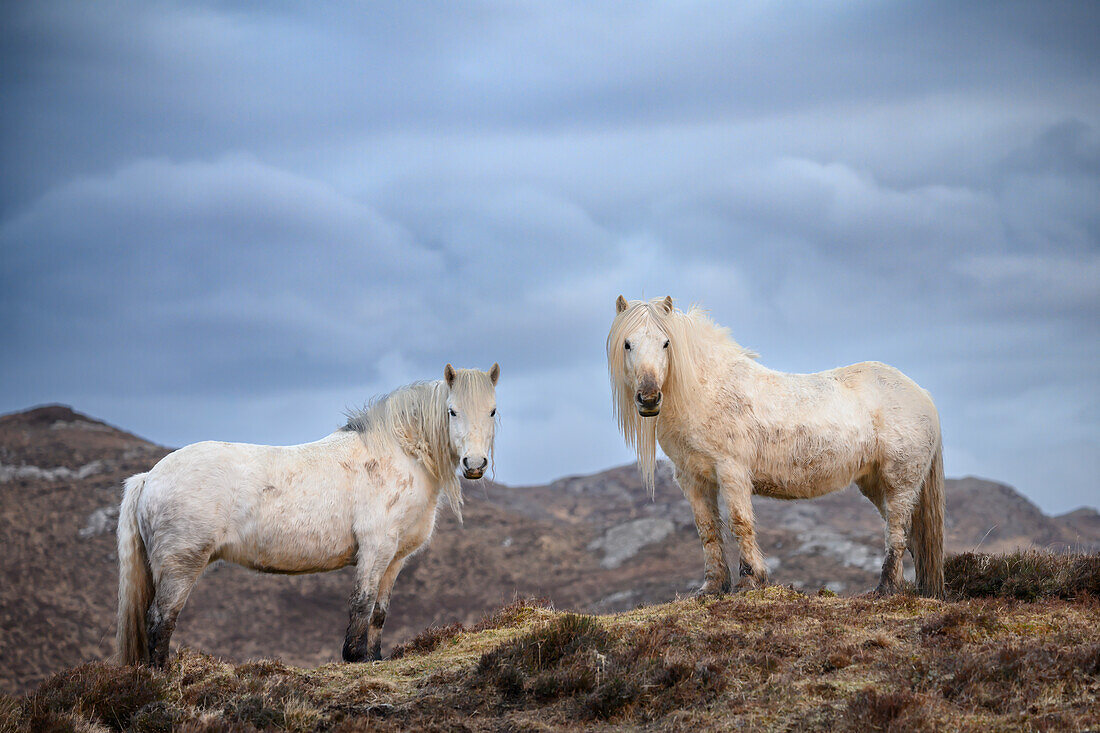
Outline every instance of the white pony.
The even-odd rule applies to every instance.
[[[213,442],[196,443],[167,455],[148,472],[127,479],[120,514],[118,538],[120,572],[117,641],[119,662],[165,664],[176,619],[204,567],[219,559],[264,572],[295,574],[329,571],[356,563],[358,574],[342,656],[348,662],[380,659],[381,634],[394,581],[407,557],[428,543],[434,527],[438,500],[443,494],[461,519],[461,486],[455,473],[460,461],[467,479],[481,479],[492,457],[495,428],[495,387],[500,373],[496,363],[489,372],[454,368],[447,364],[442,381],[416,383],[396,390],[350,416],[345,427],[316,442],[285,447]]]
[[[752,493],[783,499],[806,499],[830,493],[855,482],[885,518],[886,555],[876,594],[896,593],[902,579],[902,556],[907,545],[913,555],[921,592],[935,597],[943,594],[944,485],[940,423],[931,396],[898,370],[882,363],[866,362],[815,374],[787,374],[766,368],[696,307],[684,312],[674,308],[671,298],[627,302],[620,294],[606,346],[615,411],[627,443],[636,447],[643,480],[652,492],[656,441],[676,466],[676,478],[691,506],[705,553],[705,581],[700,594],[730,591],[731,580],[723,549],[718,500],[723,498],[740,547],[740,588],[766,583],[767,570],[755,538]]]

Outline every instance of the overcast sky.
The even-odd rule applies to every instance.
[[[340,424],[342,410],[411,380],[440,378],[444,364],[502,368],[496,478],[523,485],[631,461],[612,418],[603,347],[616,296],[673,296],[682,307],[697,301],[770,367],[805,373],[872,358],[894,364],[932,392],[941,413],[948,476],[975,474],[1013,484],[1049,512],[1100,503],[1100,10],[1096,3],[691,2],[262,4],[141,2],[5,3],[0,14],[0,412],[57,401],[174,447],[204,438],[288,444],[316,439]]]

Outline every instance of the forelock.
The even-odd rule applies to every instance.
[[[479,402],[491,400],[495,392],[495,388],[488,373],[477,369],[457,369],[454,383],[450,388],[451,392],[457,400],[464,402]]]
[[[677,311],[665,312],[662,298],[647,300],[631,301],[627,309],[616,315],[609,333],[607,345],[609,363],[623,360],[622,345],[629,336],[647,324],[652,324],[667,338],[672,339],[674,320]]]

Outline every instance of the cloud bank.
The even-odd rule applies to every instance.
[[[630,461],[612,422],[602,349],[615,298],[672,294],[681,304],[700,302],[775,369],[810,372],[870,358],[895,364],[934,394],[944,423],[948,474],[974,473],[1016,484],[1048,511],[1097,503],[1100,444],[1100,61],[1094,40],[1100,14],[1087,4],[1011,4],[960,8],[953,4],[689,3],[631,7],[615,3],[330,5],[314,8],[126,2],[13,5],[2,10],[0,105],[0,319],[6,354],[0,362],[0,410],[59,399],[169,445],[209,438],[285,443],[316,439],[339,423],[340,410],[410,380],[439,377],[444,363],[503,367],[497,479],[518,485]]]

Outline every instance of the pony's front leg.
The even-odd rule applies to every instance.
[[[369,636],[372,616],[375,608],[382,576],[393,558],[395,548],[376,545],[365,545],[361,543],[358,554],[356,586],[349,604],[349,621],[342,652],[343,660],[349,662],[372,661]]]
[[[756,540],[754,511],[751,501],[752,485],[749,471],[739,464],[727,463],[718,466],[717,471],[720,489],[728,507],[731,528],[738,540],[740,553],[738,589],[761,587],[767,583],[767,568]]]
[[[391,595],[394,583],[404,564],[405,558],[393,558],[382,576],[373,612],[370,619],[370,624],[367,636],[369,659],[379,661],[382,657],[381,653],[382,631],[387,615]]]
[[[730,572],[725,558],[717,499],[717,486],[688,472],[683,472],[677,469],[676,478],[692,509],[695,522],[703,547],[705,567],[704,584],[697,590],[697,595],[715,595],[729,592],[731,588]]]

